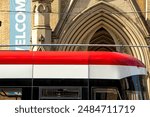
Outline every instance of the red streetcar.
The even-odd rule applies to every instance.
[[[0,51],[0,96],[7,97],[14,97],[25,100],[44,99],[65,99],[102,100],[141,100],[148,99],[146,87],[145,77],[147,73],[145,66],[142,62],[133,57],[129,55],[115,52],[87,52],[82,51],[72,52],[57,52],[53,51],[47,52],[41,52],[19,51]]]

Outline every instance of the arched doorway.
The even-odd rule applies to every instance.
[[[132,20],[128,15],[124,14],[121,13],[121,10],[110,4],[106,2],[102,1],[100,1],[100,2],[96,4],[89,8],[85,9],[82,13],[78,15],[63,29],[62,34],[60,34],[60,40],[56,43],[63,44],[85,44],[94,43],[92,41],[97,32],[108,32],[111,36],[112,37],[106,36],[110,39],[114,40],[114,44],[121,45],[147,45],[146,41],[145,40],[145,36],[146,34],[142,32],[139,28]],[[148,48],[129,47],[125,47],[123,52],[130,54],[141,60],[147,66],[148,70],[150,65],[149,59],[150,57]],[[88,50],[88,48],[86,47],[70,47],[64,46],[66,47],[58,47],[58,50],[69,51]],[[113,43],[109,39],[109,44]]]
[[[101,29],[97,30],[91,39],[89,43],[90,44],[110,44],[115,45],[115,43],[112,37],[109,33],[108,31],[103,28],[99,28]],[[117,47],[108,47],[104,46],[106,47],[88,47],[88,51],[117,51],[116,48]]]
[[[147,31],[143,32],[136,23],[133,22],[133,21],[128,15],[121,13],[121,10],[114,6],[106,2],[102,1],[100,1],[100,2],[96,4],[89,8],[85,9],[82,13],[78,15],[65,27],[60,35],[60,40],[56,43],[61,44],[107,44],[128,45],[147,45],[145,38],[147,34]],[[135,57],[142,61],[146,66],[148,70],[149,73],[150,71],[150,63],[149,58],[150,60],[149,50],[148,48],[132,47],[124,47],[122,52],[129,54],[130,54]],[[119,49],[117,48],[112,48],[108,47],[102,48],[95,48],[89,47],[91,48],[85,47],[69,47],[66,46],[62,47],[58,47],[58,50],[65,51],[93,50],[98,50],[115,51],[119,51]]]

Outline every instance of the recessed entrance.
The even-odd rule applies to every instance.
[[[115,43],[112,37],[109,33],[108,31],[103,28],[99,28],[101,29],[97,30],[93,36],[90,41],[90,44],[110,44],[115,45]],[[89,47],[88,50],[91,51],[116,51],[116,47]]]

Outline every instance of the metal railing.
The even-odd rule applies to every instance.
[[[42,46],[78,46],[93,47],[145,47],[143,48],[147,47],[145,48],[150,48],[150,45],[121,45],[107,44],[29,44],[25,45],[21,44],[20,45],[8,44],[0,44],[0,47],[24,47],[28,46],[26,47],[30,46],[28,47]]]

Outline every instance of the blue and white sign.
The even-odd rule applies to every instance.
[[[10,12],[11,10],[10,15],[10,44],[17,45],[25,45],[30,44],[31,22],[30,10],[31,4],[31,0],[10,0]],[[26,46],[15,46],[17,47],[12,47],[9,49],[14,50],[29,50],[30,47]]]

